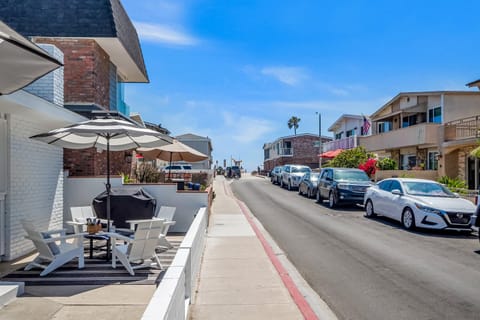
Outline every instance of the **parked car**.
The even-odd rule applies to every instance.
[[[471,219],[475,212],[476,208],[471,201],[464,199],[453,193],[443,185],[434,181],[421,179],[407,178],[392,178],[383,180],[367,190],[364,200],[366,217],[372,217],[378,214],[400,221],[405,229],[413,229],[417,227],[432,229],[471,230]]]
[[[273,185],[274,184],[280,184],[281,174],[282,170],[282,166],[275,166],[270,173],[270,179]]]
[[[319,177],[319,173],[317,172],[306,172],[301,179],[298,189],[298,193],[301,195],[305,195],[309,198],[311,198],[315,197],[317,190],[317,186]]]
[[[193,169],[192,168],[192,166],[188,164],[178,164],[180,165],[174,164],[176,165],[170,165],[160,168],[160,171],[168,172],[169,170],[173,172],[185,171]]]
[[[316,196],[317,202],[322,203],[324,199],[329,199],[328,204],[331,209],[342,203],[355,204],[362,204],[364,199],[365,192],[372,184],[367,174],[363,170],[352,168],[323,168],[318,183],[318,188]]]
[[[282,170],[281,175],[280,185],[282,188],[286,186],[288,190],[292,190],[298,188],[301,179],[304,174],[311,171],[310,167],[303,165],[284,165]]]

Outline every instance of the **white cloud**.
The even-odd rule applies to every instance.
[[[160,43],[177,45],[182,46],[192,46],[198,44],[199,40],[192,36],[185,33],[181,31],[176,30],[169,26],[163,25],[153,24],[142,22],[134,22],[136,28],[140,38],[149,41]]]
[[[245,144],[251,143],[260,139],[263,139],[263,135],[268,133],[274,131],[275,127],[267,120],[252,118],[253,117],[242,116],[229,112],[223,112],[224,125],[223,129],[229,131],[229,136],[235,141]]]
[[[275,67],[265,67],[261,70],[261,74],[268,76],[272,76],[279,81],[285,84],[292,86],[298,85],[302,81],[309,78],[306,72],[303,68],[297,67],[290,67],[279,66]]]

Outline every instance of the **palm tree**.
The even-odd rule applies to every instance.
[[[300,123],[301,119],[295,116],[292,116],[288,121],[288,128],[290,129],[294,128],[294,133],[296,136],[296,130],[299,126],[299,121]]]

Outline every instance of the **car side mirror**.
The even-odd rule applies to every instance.
[[[394,195],[398,195],[400,196],[404,194],[398,189],[395,189],[390,192]]]

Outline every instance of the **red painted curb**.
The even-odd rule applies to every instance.
[[[260,241],[267,255],[277,271],[280,277],[300,311],[306,320],[318,320],[317,315],[313,311],[283,266],[275,254],[263,235],[260,230],[255,223],[249,213],[249,211],[244,203],[237,199],[232,193],[228,194],[233,197],[239,205],[241,210],[244,215]],[[224,183],[224,189],[226,186]]]

